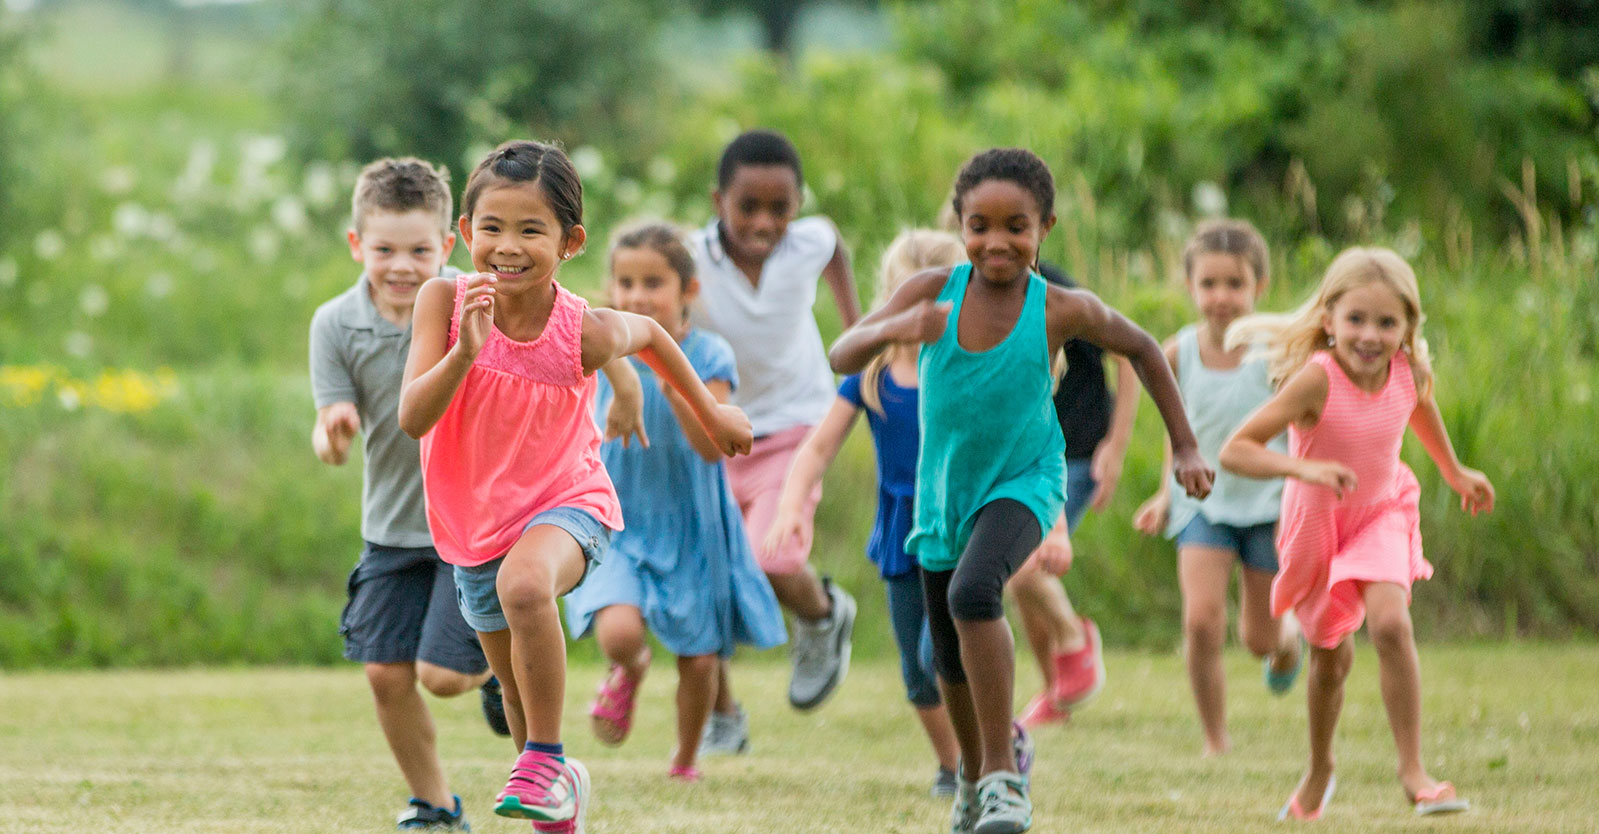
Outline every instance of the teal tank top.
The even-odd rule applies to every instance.
[[[970,263],[954,267],[936,301],[952,303],[944,333],[938,341],[921,346],[919,357],[921,442],[918,455],[914,523],[905,546],[927,571],[952,571],[969,538],[976,513],[987,504],[1004,497],[1018,501],[1034,513],[1043,533],[1052,527],[1064,506],[1064,441],[1052,401],[1053,383],[1045,315],[1047,284],[1038,274],[1030,274],[1023,308],[1011,332],[997,346],[979,353],[968,352],[958,342],[958,325],[971,272]]]

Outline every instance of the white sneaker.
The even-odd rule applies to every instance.
[[[832,603],[832,610],[827,618],[814,621],[796,620],[793,630],[791,657],[793,668],[788,697],[792,706],[800,710],[813,709],[825,701],[847,674],[851,650],[851,642],[856,612],[856,604],[852,596],[832,583],[831,579],[823,578],[823,585]]]

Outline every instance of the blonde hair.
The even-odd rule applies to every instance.
[[[952,234],[936,230],[915,228],[902,231],[882,254],[873,308],[881,307],[888,299],[909,277],[922,270],[935,267],[951,266],[964,260],[965,254],[961,242]],[[883,413],[878,384],[887,366],[906,351],[915,351],[915,346],[893,345],[872,358],[862,372],[860,390],[862,400],[866,407],[879,415]]]
[[[1305,365],[1316,351],[1327,349],[1324,321],[1341,297],[1350,291],[1374,283],[1384,284],[1397,295],[1405,308],[1409,329],[1401,343],[1401,350],[1407,355],[1415,377],[1418,396],[1430,396],[1432,376],[1427,343],[1420,332],[1426,317],[1421,309],[1418,284],[1414,271],[1401,257],[1390,249],[1374,247],[1354,247],[1341,252],[1329,265],[1314,295],[1291,314],[1259,314],[1242,317],[1228,328],[1225,343],[1229,349],[1245,344],[1261,344],[1267,362],[1272,385],[1277,388]]]

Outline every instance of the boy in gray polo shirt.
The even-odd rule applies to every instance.
[[[399,429],[396,414],[404,367],[410,346],[412,306],[421,283],[441,273],[455,239],[447,173],[422,160],[382,159],[363,168],[353,196],[353,227],[346,233],[353,258],[365,268],[355,285],[317,309],[310,328],[310,371],[317,414],[311,445],[322,462],[342,466],[357,433],[365,443],[362,532],[365,545],[348,582],[348,601],[340,620],[346,658],[363,662],[381,726],[413,798],[398,820],[398,829],[469,830],[458,796],[452,795],[437,755],[434,724],[416,683],[445,698],[481,688],[485,715],[497,733],[508,736],[501,697],[476,637],[459,612],[452,570],[435,552],[426,519],[418,444]]]

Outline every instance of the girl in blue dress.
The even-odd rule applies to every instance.
[[[932,790],[934,796],[952,797],[957,790],[956,767],[959,753],[952,725],[939,693],[932,666],[932,649],[921,583],[915,560],[903,546],[911,527],[919,433],[917,345],[897,345],[877,355],[862,372],[845,378],[829,411],[798,449],[783,486],[775,519],[761,547],[765,552],[778,552],[791,540],[810,540],[811,515],[805,511],[806,500],[843,444],[864,409],[876,450],[878,488],[876,517],[865,554],[875,564],[884,583],[906,694],[933,748],[939,768]],[[881,304],[908,278],[922,269],[951,266],[965,257],[959,240],[947,233],[914,229],[900,233],[884,252],[877,295]]]
[[[694,782],[701,777],[696,762],[702,732],[716,696],[718,659],[730,656],[738,643],[763,649],[782,644],[787,639],[775,595],[756,563],[718,451],[680,395],[658,382],[646,366],[635,363],[643,382],[643,441],[630,446],[625,438],[605,443],[601,455],[620,499],[627,528],[614,536],[605,558],[566,599],[570,633],[581,636],[593,633],[612,666],[589,710],[595,734],[603,743],[620,744],[630,731],[637,691],[651,662],[645,627],[678,658],[677,741],[668,775],[677,780]],[[622,232],[610,253],[610,300],[616,308],[656,319],[678,342],[685,356],[715,397],[724,403],[737,383],[732,349],[720,336],[688,326],[686,308],[698,290],[693,259],[670,224],[650,223]],[[595,407],[603,415],[614,393],[602,379]]]

